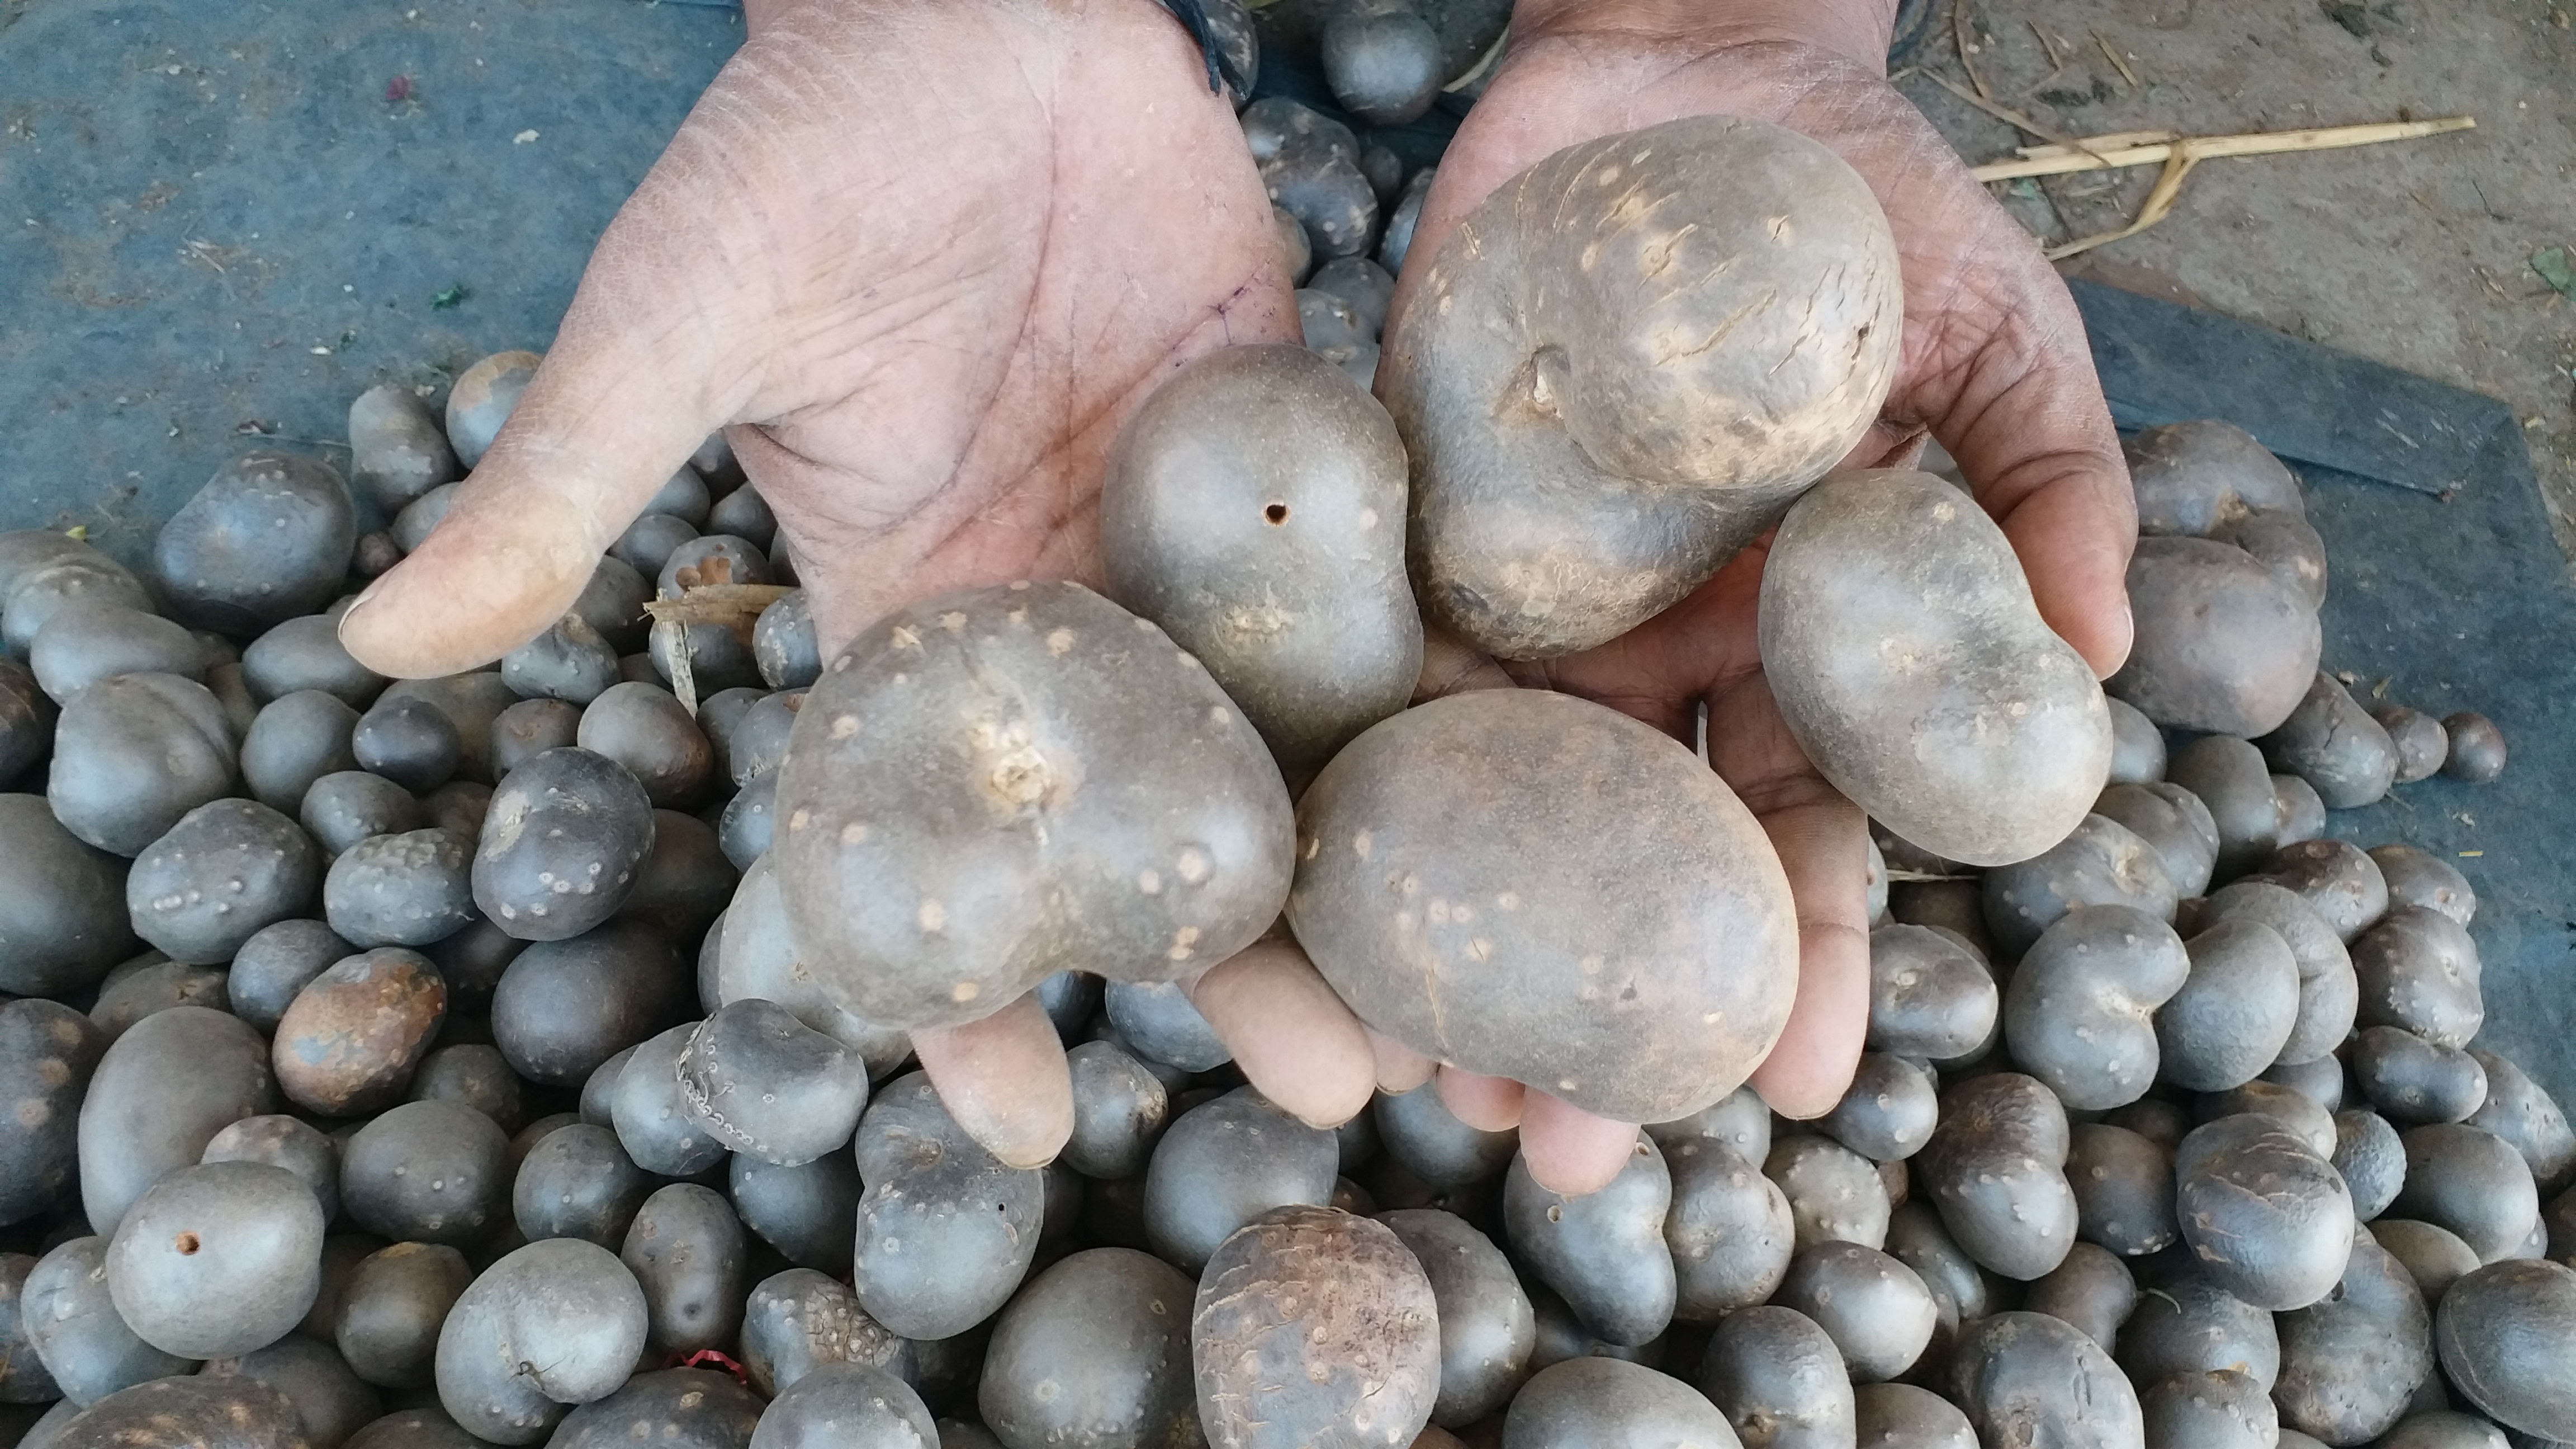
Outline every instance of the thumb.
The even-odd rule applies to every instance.
[[[569,610],[605,552],[675,470],[739,402],[715,390],[725,372],[721,338],[757,333],[739,322],[750,302],[703,220],[725,209],[684,193],[703,188],[671,174],[683,147],[677,142],[602,236],[552,347],[492,447],[459,487],[448,515],[416,551],[363,592],[339,623],[342,643],[364,666],[394,678],[440,676],[478,667],[536,636]]]
[[[2020,298],[1955,378],[1955,396],[1927,400],[1935,434],[1956,460],[1984,509],[1999,522],[2023,566],[2041,616],[2106,679],[2128,655],[2133,631],[2124,578],[2136,535],[2135,503],[2123,455],[2093,366],[2082,321],[2065,287],[2026,242],[2013,253],[2029,275],[2018,278]]]

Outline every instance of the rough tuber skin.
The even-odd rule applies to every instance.
[[[1449,237],[1422,277],[1381,365],[1381,390],[1412,455],[1412,569],[1430,619],[1501,658],[1569,654],[1615,638],[1702,584],[1862,438],[1887,393],[1897,364],[1903,303],[1893,236],[1863,180],[1823,145],[1765,122],[1698,116],[1592,141],[1549,156],[1491,195]]]
[[[1405,712],[1363,734],[1329,764],[1301,801],[1297,877],[1288,920],[1317,968],[1364,1021],[1425,1054],[1479,1073],[1530,1083],[1584,1110],[1625,1122],[1665,1121],[1708,1105],[1740,1085],[1785,1025],[1796,978],[1796,923],[1784,873],[1751,814],[1693,754],[1657,731],[1597,704],[1541,691],[1491,690],[1451,696]]]

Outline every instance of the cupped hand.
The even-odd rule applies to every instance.
[[[1867,0],[1685,4],[1677,0],[1525,0],[1514,12],[1512,49],[1447,152],[1423,209],[1389,328],[1399,328],[1412,279],[1475,204],[1531,163],[1572,144],[1685,116],[1721,113],[1778,122],[1831,146],[1868,182],[1889,219],[1901,253],[1906,299],[1901,367],[1880,419],[1846,466],[1901,466],[1915,461],[1926,431],[1942,443],[2017,550],[2042,615],[2106,677],[2125,659],[2132,634],[2123,578],[2136,527],[2128,479],[2074,304],[2033,243],[1970,176],[1948,145],[1883,75],[1890,3]],[[1765,544],[1755,545],[1690,598],[1613,643],[1581,655],[1509,667],[1512,679],[1597,699],[1692,743],[1705,704],[1710,762],[1764,824],[1789,878],[1800,924],[1801,976],[1792,1019],[1752,1083],[1777,1112],[1802,1119],[1830,1111],[1848,1085],[1867,1029],[1866,821],[1821,778],[1786,730],[1762,675],[1754,624]],[[1472,680],[1480,661],[1435,649],[1434,670]]]
[[[481,665],[538,633],[565,613],[607,547],[707,433],[722,426],[797,558],[826,658],[885,610],[941,592],[1023,578],[1099,579],[1096,505],[1106,453],[1122,421],[1175,366],[1225,344],[1298,340],[1297,321],[1266,198],[1228,102],[1211,92],[1197,47],[1153,0],[800,0],[753,9],[750,35],[602,238],[544,364],[440,529],[348,612],[341,635],[356,657],[390,676],[435,676]],[[1336,1123],[1364,1107],[1376,1075],[1364,1032],[1301,958],[1241,956],[1194,984],[1203,1009],[1264,1091],[1301,1118]],[[960,1123],[1008,1162],[1044,1163],[1071,1130],[1070,1080],[1055,1031],[1026,998],[971,1026],[915,1033],[917,1054]]]

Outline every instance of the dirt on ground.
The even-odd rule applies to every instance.
[[[2348,150],[2203,161],[2188,174],[2173,212],[2158,225],[2060,265],[2119,284],[2159,292],[2506,400],[2523,421],[2560,547],[2576,557],[2576,279],[2576,192],[2576,0],[2387,0],[1947,0],[1898,70],[1899,83],[1972,164],[1996,160],[2047,140],[1961,98],[1957,86],[2064,139],[2152,129],[2207,135],[2473,115],[2475,130]],[[1994,185],[2007,207],[2050,246],[2121,229],[2132,219],[2159,175],[2154,165]]]

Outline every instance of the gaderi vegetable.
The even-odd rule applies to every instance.
[[[2495,778],[2507,756],[2491,720],[2363,700],[2321,664],[2327,560],[2294,476],[2240,430],[2200,421],[2138,436],[2137,653],[2106,688],[2044,622],[2007,538],[1964,490],[1916,471],[1831,472],[1879,415],[1902,343],[1898,254],[1868,185],[1821,144],[1753,120],[1680,119],[1549,156],[1476,206],[1390,307],[1430,181],[1377,132],[1235,86],[1251,165],[1273,195],[1307,346],[1232,346],[1184,360],[1107,435],[1098,578],[971,585],[822,637],[779,520],[720,438],[673,468],[569,609],[486,671],[394,683],[339,646],[345,592],[435,531],[465,468],[518,445],[507,420],[543,359],[496,353],[438,397],[387,384],[350,407],[350,469],[263,449],[232,460],[149,543],[149,578],[70,536],[0,532],[0,1434],[35,1449],[199,1443],[284,1449],[1417,1446],[2477,1443],[2576,1440],[2576,1132],[2544,1086],[2486,1045],[2477,869],[2392,841],[2365,852],[2331,811]],[[1775,1119],[1751,1084],[1799,992],[1802,912],[1764,826],[1674,723],[1531,687],[1414,700],[1431,627],[1514,662],[1592,648],[1685,598],[1777,524],[1757,603],[1764,671],[1794,741],[1873,820],[1865,1050],[1843,1099],[1813,1120]],[[1331,989],[1379,1038],[1382,1089],[1349,1121],[1305,1121],[1261,1092],[1275,1055],[1199,990],[1222,963]],[[1071,1134],[1052,1162],[1003,1161],[915,1066],[909,1035],[1005,1013],[1064,1044]],[[1311,20],[1334,93],[1370,126],[1420,116],[1456,65],[1446,13],[1368,0]],[[1577,1196],[1547,1186],[1545,1144],[1455,1092],[1463,1070],[1638,1128],[1613,1180]],[[1298,7],[1214,3],[1205,20],[1239,82]],[[734,623],[648,617],[713,585],[751,603]]]

